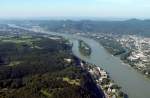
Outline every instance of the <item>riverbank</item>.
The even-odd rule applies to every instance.
[[[110,47],[104,45],[106,44],[102,44],[99,40],[95,40],[97,41],[111,54],[116,57],[119,57],[120,59],[120,61],[121,59],[124,64],[127,64],[138,72],[140,73],[147,78],[150,79],[150,68],[149,70],[148,66],[146,66],[141,63],[137,64],[139,63],[136,63],[140,61],[140,59],[135,59],[135,60],[130,57],[131,51],[130,53],[131,50],[126,49],[126,52],[125,50],[121,51],[118,49],[116,53],[116,49],[115,49],[110,46]]]
[[[82,61],[81,66],[82,68],[87,70],[91,75],[93,77],[93,81],[94,79],[96,84],[97,84],[98,88],[102,89],[104,93],[106,98],[125,98],[125,96],[128,96],[123,92],[121,91],[121,87],[116,84],[110,77],[108,73],[100,67],[95,65],[84,62],[84,64]]]
[[[122,54],[119,56],[121,60],[122,60],[124,64],[127,64],[134,69],[146,77],[146,78],[150,79],[150,71],[148,67],[148,66],[143,65],[142,63],[138,64],[137,63],[139,60],[140,62],[140,59],[136,59],[134,60],[130,59],[131,57],[130,56],[131,52],[125,52],[127,53]]]

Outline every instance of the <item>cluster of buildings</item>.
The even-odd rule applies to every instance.
[[[118,96],[121,98],[124,96],[120,96],[119,93],[120,91],[121,93],[120,88],[120,87],[113,82],[109,77],[108,73],[99,67],[98,67],[95,65],[88,65],[88,70],[89,72],[94,78],[95,79],[98,86],[99,88],[100,86],[101,90],[102,88],[105,94],[106,98],[118,98]]]
[[[150,74],[150,70],[148,70],[146,69],[150,69],[150,39],[149,37],[145,37],[133,35],[125,35],[123,36],[119,39],[118,40],[123,46],[131,51],[131,52],[127,59],[132,62],[134,63],[134,65],[138,68],[136,69],[143,70],[147,70],[145,72],[145,74]]]

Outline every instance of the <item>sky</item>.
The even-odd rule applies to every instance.
[[[0,0],[0,18],[17,18],[36,17],[80,17],[107,18],[140,18],[149,19],[150,17],[150,0]]]

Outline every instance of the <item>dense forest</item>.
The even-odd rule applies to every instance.
[[[71,49],[71,45],[68,44],[67,41],[61,38],[56,40],[48,38],[48,37],[39,36],[40,34],[36,36],[24,36],[19,36],[21,35],[13,36],[8,36],[4,34],[1,33],[0,42],[0,98],[102,98],[103,94],[97,87],[90,74],[85,70],[81,68],[80,64],[80,60],[72,54]]]

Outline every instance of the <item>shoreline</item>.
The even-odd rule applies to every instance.
[[[111,54],[112,56],[117,57],[122,61],[122,63],[130,67],[135,70],[139,73],[143,75],[145,77],[149,79],[150,79],[150,73],[146,74],[147,73],[143,73],[143,69],[141,69],[143,68],[139,69],[138,66],[134,65],[134,66],[130,64],[127,60],[128,59],[123,59],[125,60],[121,59],[121,55],[123,54],[115,55],[112,54],[114,53],[108,52],[110,51],[106,48],[104,47],[106,46],[102,46],[107,50],[106,51]],[[101,44],[100,41],[99,43]]]
[[[121,91],[121,87],[116,84],[110,77],[108,73],[100,67],[96,65],[85,62],[81,60],[81,67],[89,72],[93,79],[96,83],[96,84],[98,87],[99,88],[102,90],[105,95],[105,98],[128,98],[127,95],[126,93],[125,95],[125,93]]]

